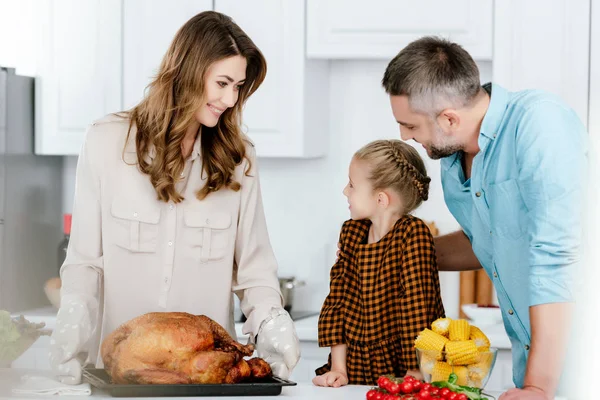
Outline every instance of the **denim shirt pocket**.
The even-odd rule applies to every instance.
[[[489,206],[491,228],[501,237],[512,239],[519,239],[527,233],[528,218],[524,208],[523,200],[516,179],[511,179],[498,183],[490,184],[485,192],[486,200]]]

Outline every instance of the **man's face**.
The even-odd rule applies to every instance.
[[[459,151],[463,148],[458,142],[450,133],[446,133],[436,120],[425,114],[416,112],[412,110],[409,104],[408,96],[404,95],[398,96],[390,96],[390,100],[393,114],[400,127],[400,133],[401,139],[405,141],[412,140],[422,145],[430,158],[435,159],[443,158],[451,155]]]

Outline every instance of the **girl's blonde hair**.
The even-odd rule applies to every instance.
[[[404,208],[403,213],[409,213],[418,207],[422,202],[428,199],[429,184],[431,180],[428,176],[423,160],[413,147],[399,140],[376,140],[366,145],[355,153],[354,158],[366,162],[370,168],[369,180],[375,190],[392,189],[402,197]]]
[[[157,75],[148,87],[147,96],[136,106],[124,114],[130,118],[129,134],[134,123],[137,128],[136,141],[138,168],[149,176],[160,200],[179,202],[184,198],[175,190],[175,185],[186,164],[180,147],[187,129],[193,121],[194,115],[205,103],[205,77],[208,69],[215,62],[238,54],[247,60],[246,81],[240,89],[236,105],[224,111],[215,127],[201,126],[202,173],[208,178],[205,186],[197,192],[196,197],[201,200],[211,193],[226,187],[237,192],[240,188],[240,183],[233,180],[234,170],[246,157],[248,161],[247,175],[252,165],[246,154],[246,143],[241,128],[241,114],[244,104],[250,95],[254,93],[263,81],[266,74],[266,62],[263,55],[254,43],[229,16],[208,10],[193,17],[179,29],[162,61]],[[155,150],[155,155],[151,163],[144,161],[152,146]]]

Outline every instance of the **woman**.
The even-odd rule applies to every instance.
[[[101,367],[98,350],[103,339],[121,324],[139,315],[153,311],[179,311],[206,315],[222,325],[235,337],[231,291],[239,295],[242,310],[248,318],[242,330],[257,342],[258,355],[270,363],[276,375],[286,378],[299,359],[298,341],[290,316],[283,310],[275,259],[268,238],[253,147],[240,130],[242,106],[265,78],[266,64],[263,55],[243,31],[227,16],[214,12],[204,12],[193,17],[178,31],[144,99],[132,110],[103,118],[90,126],[78,162],[71,239],[66,260],[61,269],[61,306],[52,339],[51,364],[64,383],[80,382],[82,362],[86,359]]]

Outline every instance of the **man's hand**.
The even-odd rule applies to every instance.
[[[526,387],[522,389],[511,389],[504,393],[500,396],[499,400],[551,400],[541,389],[533,387]]]
[[[315,386],[328,387],[333,387],[337,388],[348,384],[348,379],[347,374],[342,372],[336,371],[331,371],[322,375],[315,377],[312,381]]]

